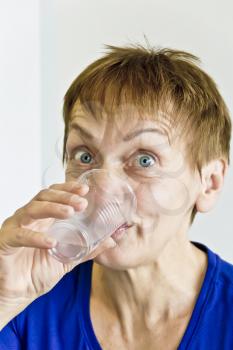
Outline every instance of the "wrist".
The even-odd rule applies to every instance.
[[[23,311],[32,301],[25,301],[20,303],[18,302],[11,301],[11,302],[3,300],[0,299],[0,331],[15,317]]]

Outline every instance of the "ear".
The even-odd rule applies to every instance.
[[[211,210],[214,206],[219,196],[222,189],[224,183],[224,179],[228,168],[228,162],[224,159],[217,159],[212,161],[202,168],[201,173],[201,179],[200,190],[196,202],[196,208],[198,212],[207,212]]]

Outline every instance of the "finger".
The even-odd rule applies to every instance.
[[[50,237],[47,235],[43,233],[30,230],[23,228],[13,228],[9,229],[5,229],[1,231],[0,250],[7,252],[11,251],[14,248],[24,247],[43,248],[51,248],[55,246],[57,242],[55,238]]]
[[[69,182],[54,184],[49,187],[49,189],[51,189],[63,191],[74,193],[83,196],[89,191],[89,186],[86,184],[78,184],[77,182],[73,181],[69,181]]]
[[[49,202],[33,201],[27,205],[16,212],[15,217],[15,222],[19,225],[25,225],[29,224],[35,220],[49,218],[62,219],[66,219],[74,215],[75,211],[73,207],[57,203]],[[79,203],[81,204],[76,206],[76,211],[80,212],[84,210],[86,206],[86,203]]]
[[[85,203],[87,206],[87,200],[79,195],[64,191],[52,189],[47,189],[40,191],[36,197],[33,199],[37,201],[42,201],[47,202],[45,201],[51,202],[68,205],[74,207],[74,209],[79,209],[81,203]]]
[[[116,243],[111,237],[109,237],[100,244],[93,250],[91,252],[85,259],[88,260],[92,259],[97,256],[103,252],[108,249],[115,248],[117,244]]]

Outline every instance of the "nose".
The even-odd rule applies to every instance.
[[[98,168],[87,171],[80,176],[80,181],[88,184],[89,188],[89,192],[92,192],[96,197],[101,198],[105,200],[116,201],[121,205],[123,205],[126,196],[129,191],[128,187],[128,183],[122,176],[119,171],[115,169],[101,168]]]
[[[136,197],[134,192],[127,180],[126,180],[119,175],[119,172],[111,171],[102,168],[100,169],[93,169],[86,172],[81,175],[85,178],[81,182],[87,183],[89,187],[89,191],[87,194],[87,198],[91,203],[95,203],[101,207],[105,207],[105,206],[117,209],[122,216],[128,220],[130,220],[132,214],[136,209]],[[118,215],[117,214],[116,210],[114,215]]]
[[[113,196],[120,197],[123,189],[122,188],[122,180],[119,176],[115,171],[109,171],[111,170],[101,168],[101,169],[96,170],[95,174],[93,171],[93,181],[92,183],[98,193],[105,197],[106,196]]]

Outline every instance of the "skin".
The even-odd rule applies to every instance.
[[[70,130],[67,145],[68,155],[80,142],[87,144],[97,159],[92,167],[105,168],[115,171],[129,182],[135,193],[138,202],[137,211],[133,218],[133,225],[120,241],[114,242],[112,238],[108,238],[82,261],[94,259],[94,265],[92,279],[91,308],[92,321],[98,338],[106,349],[126,348],[131,349],[172,349],[178,342],[184,331],[200,288],[207,265],[206,256],[199,250],[190,244],[186,235],[192,206],[195,204],[199,212],[206,212],[212,209],[221,191],[227,167],[225,159],[216,159],[203,168],[201,177],[191,171],[184,160],[185,143],[174,138],[171,149],[161,134],[149,134],[135,138],[128,143],[122,142],[121,138],[136,127],[162,126],[169,131],[169,125],[156,123],[150,117],[145,121],[136,120],[136,113],[131,118],[119,118],[113,123],[107,123],[107,119],[97,123],[87,115],[74,115],[79,111],[76,107],[72,120],[81,123],[97,137],[94,145],[88,140],[81,139],[76,130]],[[55,219],[66,219],[73,215],[75,211],[85,210],[88,202],[83,199],[89,188],[79,187],[76,182],[77,177],[90,166],[77,164],[77,158],[68,162],[65,183],[54,184],[38,193],[28,202],[3,222],[0,232],[0,330],[35,299],[52,289],[57,282],[81,262],[62,264],[50,256],[47,249],[57,244],[46,241],[47,236],[46,232]],[[138,171],[138,148],[155,153],[153,171],[145,176],[144,169]],[[112,335],[110,340],[109,335],[109,329]]]
[[[125,348],[130,349],[175,349],[181,340],[190,318],[207,269],[207,255],[189,242],[188,233],[191,211],[195,204],[199,213],[207,212],[213,208],[221,191],[228,165],[224,158],[216,159],[202,168],[201,176],[189,168],[185,155],[186,141],[172,133],[168,124],[153,120],[150,115],[145,121],[139,117],[127,118],[121,115],[114,121],[107,117],[97,121],[85,113],[77,102],[73,112],[70,125],[79,125],[97,138],[92,140],[74,127],[70,128],[67,143],[67,151],[69,159],[67,164],[66,179],[71,180],[86,170],[94,168],[104,168],[117,173],[126,179],[134,190],[138,205],[133,221],[133,225],[117,243],[116,247],[105,251],[95,257],[93,267],[91,297],[91,316],[94,329],[100,343],[107,349]],[[134,130],[156,127],[169,134],[170,145],[167,136],[151,132],[143,133],[126,142],[122,141],[123,137]],[[149,153],[157,157],[150,170],[142,166],[138,157],[143,157]],[[82,154],[88,157],[89,162],[83,162]],[[85,145],[89,149],[79,149],[79,145]]]
[[[4,221],[1,227],[0,234],[0,330],[12,319],[27,307],[30,303],[41,295],[51,290],[62,277],[80,263],[76,261],[64,264],[54,259],[48,252],[48,248],[55,246],[56,242],[47,241],[48,237],[47,231],[55,219],[67,219],[73,215],[75,211],[80,212],[86,208],[87,204],[86,199],[82,198],[88,191],[88,186],[78,186],[76,182],[69,181],[65,183],[54,184],[36,194],[30,201],[20,208],[11,216]],[[107,238],[93,251],[81,261],[82,262],[93,258],[104,250],[109,249],[115,245],[112,238]]]

